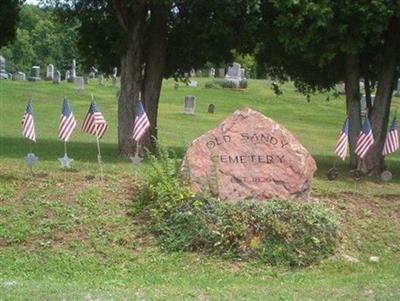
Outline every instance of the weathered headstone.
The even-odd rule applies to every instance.
[[[98,73],[98,71],[93,65],[90,69],[89,77],[91,78],[95,78],[97,73]]]
[[[65,73],[65,81],[68,81],[70,77],[70,72],[68,69]]]
[[[215,111],[215,105],[213,104],[209,104],[208,109],[208,113],[213,114]]]
[[[3,79],[8,79],[9,76],[8,75],[5,68],[6,68],[6,61],[4,57],[2,56],[0,56],[0,80]]]
[[[195,109],[196,105],[195,98],[194,96],[185,96],[184,109],[184,113],[187,114],[193,115],[195,113]]]
[[[361,115],[364,116],[367,114],[367,110],[366,95],[363,95],[360,100],[361,110]],[[375,96],[373,93],[371,96],[371,103],[372,107],[374,104]]]
[[[74,82],[76,75],[76,61],[74,58],[72,61],[72,66],[69,80],[70,82]]]
[[[346,91],[345,93],[345,85],[344,83],[340,83],[339,85],[338,83],[337,89],[339,94],[341,95],[345,95]]]
[[[198,82],[194,80],[189,80],[188,85],[190,87],[197,87],[198,86]]]
[[[12,79],[15,80],[26,80],[26,74],[22,72],[16,72],[12,75]]]
[[[269,118],[251,109],[245,109],[233,113],[216,128],[210,131],[193,141],[186,153],[183,163],[182,169],[189,171],[189,178],[192,190],[196,193],[203,191],[213,192],[223,200],[232,201],[242,199],[251,199],[264,200],[274,198],[292,198],[307,199],[311,188],[311,181],[316,168],[316,163],[310,154],[290,132]]]
[[[218,77],[223,78],[225,75],[225,68],[219,68],[218,71]]]
[[[75,77],[74,83],[75,85],[75,89],[78,93],[79,92],[81,91],[84,90],[84,78],[80,76],[79,77]]]
[[[196,75],[196,70],[192,68],[190,71],[190,77],[195,77]]]
[[[208,74],[209,77],[215,77],[215,68],[210,68]]]
[[[244,73],[245,73],[244,68],[241,68],[241,64],[235,62],[231,65],[233,66],[228,67],[228,71],[226,75],[224,80],[227,82],[235,84],[233,85],[238,88],[240,86],[240,82],[241,80],[245,80]]]
[[[53,64],[49,64],[47,67],[46,74],[46,80],[53,80],[54,74],[54,66]]]
[[[104,75],[102,74],[101,73],[98,77],[99,84],[100,86],[104,86]]]
[[[39,81],[41,80],[40,75],[40,67],[38,66],[32,66],[31,71],[31,75],[29,79],[31,81]]]
[[[116,78],[117,77],[118,69],[119,68],[115,67],[113,69],[112,76]]]
[[[53,84],[59,84],[61,81],[61,75],[60,71],[56,70],[53,77]]]

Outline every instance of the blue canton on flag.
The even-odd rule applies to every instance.
[[[137,142],[139,142],[145,134],[146,132],[150,127],[150,123],[146,113],[143,108],[143,106],[140,100],[141,99],[139,99],[136,106],[134,129],[133,130],[133,139]]]
[[[389,131],[386,137],[386,138],[382,152],[382,155],[386,156],[387,155],[395,152],[399,147],[399,143],[398,130],[397,131],[398,126],[396,117],[394,117]]]
[[[74,130],[76,126],[76,121],[72,112],[69,107],[68,102],[66,98],[64,98],[62,110],[60,118],[59,125],[58,137],[62,140],[66,142],[68,141]]]
[[[355,154],[359,156],[362,160],[363,159],[373,144],[374,143],[374,139],[370,124],[368,118],[369,117],[366,117],[361,131],[358,137],[356,145]]]
[[[27,105],[26,110],[21,122],[22,126],[22,133],[23,137],[24,137],[35,142],[36,140],[35,129],[34,122],[32,105],[32,101],[30,99]]]
[[[335,148],[335,153],[343,160],[345,160],[346,154],[347,154],[348,142],[349,120],[346,118],[344,123]]]

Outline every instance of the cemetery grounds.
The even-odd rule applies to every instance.
[[[313,182],[312,201],[322,203],[339,216],[341,240],[335,255],[314,266],[298,269],[267,266],[258,262],[235,261],[197,253],[174,253],[163,251],[146,229],[146,221],[133,216],[131,212],[137,189],[150,166],[145,162],[136,167],[116,154],[117,116],[116,88],[108,82],[101,88],[95,79],[79,94],[74,91],[73,84],[65,83],[54,85],[50,82],[0,81],[0,300],[400,300],[400,152],[390,156],[386,164],[393,175],[393,180],[387,184],[376,178],[363,178],[355,183],[345,164],[334,156],[333,150],[345,116],[345,105],[343,97],[326,99],[328,95],[315,95],[309,102],[289,84],[285,85],[281,96],[274,96],[268,81],[250,80],[248,90],[206,89],[203,85],[209,80],[196,78],[200,84],[198,88],[185,87],[182,83],[176,91],[172,80],[164,81],[159,110],[159,136],[161,145],[171,148],[180,158],[192,140],[214,127],[235,110],[247,106],[266,115],[290,130],[311,153],[317,161],[318,169]],[[63,155],[63,143],[56,138],[63,95],[67,96],[79,126],[87,112],[92,92],[110,126],[108,132],[101,142],[102,157],[104,162],[105,182],[100,182],[95,138],[76,130],[68,144],[68,154],[75,160],[71,171],[65,172],[61,170],[57,159]],[[37,136],[37,143],[32,146],[20,135],[20,122],[29,96],[33,99],[33,105]],[[196,115],[183,115],[184,95],[196,95]],[[23,159],[31,149],[40,159],[34,169],[36,176],[31,177]],[[337,180],[328,182],[326,173],[334,165],[341,171]],[[215,114],[207,114],[207,108],[210,103],[216,104]],[[400,107],[400,98],[394,98],[392,112]],[[370,256],[379,256],[379,262],[371,262]]]

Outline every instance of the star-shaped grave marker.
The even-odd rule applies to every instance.
[[[70,164],[74,161],[73,159],[68,157],[66,153],[65,152],[64,157],[60,158],[57,159],[59,160],[61,164],[61,168],[71,168]]]

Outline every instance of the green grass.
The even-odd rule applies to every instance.
[[[322,203],[340,216],[342,241],[336,255],[317,266],[296,270],[269,267],[256,262],[230,261],[194,253],[169,253],[161,250],[146,230],[146,221],[131,217],[132,201],[143,176],[149,167],[145,161],[140,167],[133,167],[128,160],[117,156],[116,134],[117,88],[109,86],[100,87],[93,81],[81,95],[74,92],[72,84],[53,85],[49,82],[28,82],[0,81],[0,300],[400,300],[400,153],[389,157],[388,165],[394,176],[394,181],[385,184],[375,178],[364,178],[355,184],[351,179],[345,164],[335,158],[332,151],[344,118],[344,100],[339,98],[326,101],[326,95],[316,95],[308,104],[304,96],[296,93],[290,84],[286,85],[282,96],[275,96],[269,88],[270,82],[250,80],[248,90],[242,91],[204,88],[205,79],[198,79],[200,88],[181,87],[174,91],[173,81],[165,81],[162,90],[159,117],[159,130],[161,143],[173,149],[181,156],[192,140],[218,124],[231,112],[247,106],[262,112],[293,132],[317,160],[318,169],[313,186],[312,199]],[[82,122],[88,108],[91,92],[95,96],[102,111],[110,125],[109,131],[101,142],[106,181],[99,182],[96,152],[95,138],[76,131],[68,145],[68,154],[75,159],[73,170],[65,173],[60,168],[57,158],[63,155],[63,143],[57,139],[57,128],[63,94],[68,97],[78,123]],[[34,169],[36,173],[48,174],[41,177],[30,177],[23,160],[31,145],[20,136],[20,122],[29,96],[33,99],[38,140],[32,147],[40,162]],[[196,95],[196,114],[192,116],[182,114],[184,95]],[[326,181],[326,172],[335,163],[341,171],[339,179],[333,182]],[[342,259],[344,254],[355,257],[361,262],[354,264]],[[216,104],[216,114],[207,114],[207,108],[210,103]],[[379,263],[369,263],[369,256],[380,256]],[[395,97],[393,107],[399,109],[399,101]]]

